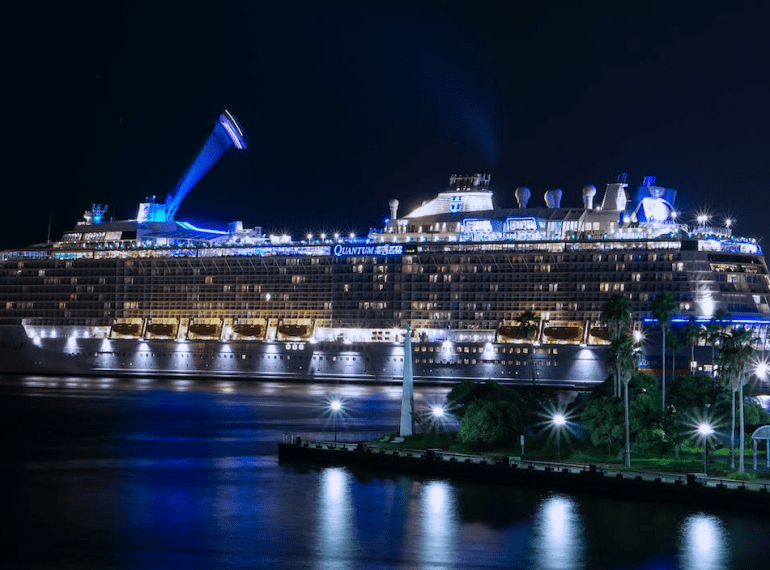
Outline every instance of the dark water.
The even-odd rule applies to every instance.
[[[351,470],[278,464],[277,443],[285,432],[331,431],[334,427],[326,410],[333,392],[345,399],[345,415],[336,425],[340,433],[360,431],[395,431],[400,413],[399,388],[373,387],[152,381],[19,378],[0,378],[0,416],[2,423],[2,568],[318,568],[322,569],[571,568],[708,569],[769,567],[765,556],[770,546],[770,518],[658,503],[616,501],[593,495],[575,495]],[[416,389],[417,407],[442,400],[447,389]]]

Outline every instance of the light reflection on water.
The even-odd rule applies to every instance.
[[[320,503],[318,507],[319,525],[318,540],[318,556],[315,566],[320,569],[329,570],[346,570],[352,567],[350,563],[355,550],[355,536],[352,523],[354,515],[351,498],[351,477],[347,470],[337,467],[323,470],[320,480]]]
[[[455,492],[451,485],[445,481],[430,481],[421,486],[420,493],[419,506],[421,513],[420,557],[423,568],[436,569],[451,566],[455,563],[457,534],[457,518]]]
[[[345,398],[350,414],[338,424],[341,430],[386,431],[398,425],[401,413],[398,392],[391,386],[342,386],[165,379],[116,380],[97,378],[0,378],[0,415],[7,423],[4,458],[12,482],[4,487],[6,508],[0,523],[7,544],[17,545],[16,567],[156,567],[179,568],[254,567],[343,570],[375,567],[381,570],[503,568],[668,568],[699,569],[748,567],[756,553],[770,548],[770,525],[764,517],[706,508],[698,514],[689,507],[499,485],[488,485],[345,468],[322,468],[279,462],[276,443],[288,432],[331,432],[325,397],[332,392]],[[424,406],[444,396],[449,388],[420,389],[415,398]]]
[[[683,523],[680,531],[679,542],[681,566],[683,570],[699,570],[722,569],[727,567],[729,538],[718,516],[700,513],[688,517]]]
[[[585,568],[597,564],[587,560],[588,542],[586,528],[588,524],[575,497],[565,494],[548,494],[531,506],[525,526],[529,530],[522,535],[520,524],[511,528],[509,538],[512,543],[507,558],[500,559],[500,552],[486,552],[474,543],[474,537],[483,535],[490,530],[470,529],[458,507],[459,488],[454,482],[439,480],[411,481],[407,485],[383,482],[388,488],[382,495],[377,512],[383,521],[396,517],[403,535],[397,539],[393,536],[393,545],[399,549],[397,557],[402,560],[413,560],[421,568],[437,570],[479,564],[480,560],[467,560],[468,554],[489,556],[486,562],[490,567],[535,568],[546,570],[564,570]],[[363,490],[346,468],[335,467],[320,470],[317,512],[319,523],[316,567],[332,570],[344,570],[355,567],[362,554],[366,554],[368,544],[356,533],[356,517],[361,516],[362,506],[357,503]],[[700,513],[686,516],[680,521],[674,559],[679,561],[678,568],[685,570],[723,569],[729,567],[729,539],[720,516]],[[669,568],[665,553],[655,554],[651,544],[650,555]],[[604,548],[619,555],[612,544],[606,544]],[[393,500],[407,503],[394,510]],[[608,558],[604,561],[612,565],[619,560]],[[383,526],[392,526],[391,522],[383,522]],[[499,541],[498,548],[506,541]]]
[[[532,546],[538,568],[549,569],[567,569],[580,568],[584,567],[583,554],[585,549],[583,531],[583,522],[578,513],[577,505],[574,499],[565,495],[555,495],[547,498],[538,505],[534,517],[534,533]]]

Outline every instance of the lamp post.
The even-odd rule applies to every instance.
[[[704,445],[704,475],[707,475],[707,445],[708,437],[713,434],[714,430],[710,424],[704,422],[704,423],[699,424],[698,429],[699,433],[703,439]]]
[[[434,420],[438,420],[443,417],[443,416],[445,412],[444,408],[441,406],[437,405],[432,408],[431,413],[434,419]]]
[[[333,400],[330,404],[330,408],[333,420],[334,434],[334,441],[337,442],[337,415],[341,408],[341,402],[338,400]]]
[[[552,417],[553,424],[556,426],[557,432],[557,462],[561,463],[560,446],[560,436],[562,427],[566,422],[564,415],[560,413],[557,414]]]

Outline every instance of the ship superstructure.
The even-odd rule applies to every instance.
[[[633,189],[622,179],[607,185],[601,197],[592,185],[582,189],[582,207],[561,207],[561,190],[547,191],[540,206],[527,188],[515,189],[516,208],[495,208],[488,174],[452,175],[448,189],[399,218],[397,200],[390,201],[390,220],[366,237],[316,235],[297,240],[234,223],[219,231],[195,227],[166,215],[177,203],[142,202],[135,220],[107,221],[104,207],[96,205],[57,242],[0,253],[0,369],[7,372],[102,374],[163,374],[306,379],[397,380],[402,373],[404,325],[412,326],[415,381],[495,379],[505,382],[577,387],[600,383],[607,375],[604,352],[609,336],[599,317],[605,303],[616,292],[629,298],[636,329],[641,330],[654,296],[667,291],[678,301],[677,319],[707,323],[719,310],[729,314],[732,322],[765,328],[770,320],[770,279],[761,249],[754,239],[735,237],[729,228],[682,224],[675,215],[675,191],[657,186],[650,176]],[[518,319],[527,310],[540,317],[533,337],[523,338]],[[655,368],[655,345],[649,344],[648,365]]]

